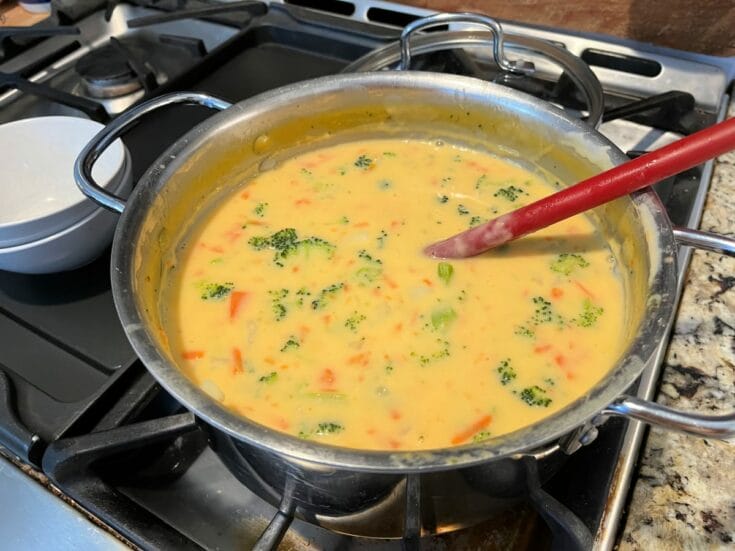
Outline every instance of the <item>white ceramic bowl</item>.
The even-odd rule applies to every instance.
[[[83,266],[97,258],[111,243],[119,215],[95,205],[91,212],[71,226],[49,236],[16,246],[0,248],[0,270],[4,270],[29,274],[40,274],[66,271]],[[120,186],[116,191],[117,195],[126,197],[132,189],[133,182],[130,162],[126,160]]]
[[[2,176],[0,180],[0,247],[9,247],[33,242],[57,233],[74,225],[99,207],[84,196],[78,189],[73,176],[74,163],[81,150],[104,125],[87,119],[64,116],[47,116],[20,120],[0,125],[0,150],[2,154]],[[93,167],[94,178],[108,190],[113,191],[120,187],[126,161],[126,151],[121,141],[116,140]]]

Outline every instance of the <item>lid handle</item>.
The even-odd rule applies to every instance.
[[[499,22],[492,18],[478,14],[468,13],[441,13],[416,20],[404,27],[400,39],[401,59],[398,70],[408,70],[411,62],[410,36],[420,30],[449,23],[475,23],[488,28],[494,36],[493,47],[493,56],[496,63],[503,71],[519,74],[530,74],[535,70],[534,63],[527,61],[511,61],[506,57],[504,49],[504,36],[502,28]]]

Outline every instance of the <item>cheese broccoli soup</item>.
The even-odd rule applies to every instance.
[[[424,246],[554,192],[554,187],[538,175],[491,155],[439,142],[387,139],[340,144],[301,154],[259,175],[229,195],[190,235],[169,283],[173,307],[168,316],[173,353],[180,368],[200,387],[227,408],[275,430],[322,443],[362,449],[403,450],[449,447],[483,440],[533,424],[585,394],[611,368],[621,352],[624,296],[612,255],[589,219],[580,215],[479,257],[448,262],[424,256]]]

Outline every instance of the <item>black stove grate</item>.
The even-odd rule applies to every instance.
[[[0,272],[0,342],[13,345],[0,346],[0,441],[29,463],[41,466],[57,486],[132,542],[145,548],[177,549],[207,546],[176,527],[152,505],[144,507],[140,486],[174,484],[194,462],[207,458],[203,435],[192,415],[184,412],[151,380],[128,344],[116,315],[109,286],[109,253],[92,264],[70,273],[45,276],[25,276]],[[334,73],[373,48],[397,37],[395,30],[290,6],[273,5],[269,11],[263,2],[239,2],[228,7],[196,4],[184,1],[152,3],[162,14],[137,20],[134,26],[146,26],[187,17],[224,18],[244,30],[208,53],[201,40],[159,34],[157,40],[202,58],[189,70],[159,85],[144,59],[126,49],[124,37],[112,42],[122,46],[129,68],[144,85],[147,97],[190,88],[235,101],[292,82]],[[575,452],[555,478],[541,486],[529,464],[529,496],[542,517],[548,522],[558,548],[586,548],[604,513],[607,493],[621,445],[626,422],[613,419],[602,428],[595,444]],[[676,91],[639,101],[608,94],[606,120],[621,117],[680,133],[688,133],[708,123],[708,116],[694,109],[691,96]],[[143,120],[123,138],[132,156],[134,179],[138,179],[168,145],[212,113],[202,108],[177,106],[159,113],[154,120]],[[557,81],[509,78],[483,65],[484,76],[576,109],[582,105],[565,74]],[[452,51],[416,59],[416,68],[470,74],[478,65],[462,51]],[[673,207],[674,222],[682,223],[687,195],[698,173],[660,184],[657,190]],[[57,92],[37,89],[27,79],[38,65],[13,75],[0,75],[0,84],[43,95]],[[68,24],[89,13],[89,2],[77,8],[57,7],[57,16]],[[105,119],[97,103],[74,95],[76,106],[93,118]],[[407,546],[416,545],[417,523],[409,523]],[[535,516],[527,505],[518,515],[533,524]],[[165,13],[185,4],[194,11]],[[548,540],[548,527],[534,530]],[[207,468],[225,469],[217,461]],[[287,513],[278,522],[288,522]]]

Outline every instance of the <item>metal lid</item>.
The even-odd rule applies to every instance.
[[[409,70],[412,55],[430,53],[453,48],[478,48],[491,51],[495,63],[503,73],[502,77],[495,79],[496,83],[503,84],[520,75],[550,76],[555,66],[560,68],[579,89],[587,106],[587,122],[597,129],[601,121],[604,109],[603,91],[598,79],[586,63],[576,56],[550,42],[535,38],[504,33],[501,26],[496,20],[482,15],[467,13],[440,14],[416,20],[404,28],[399,41],[388,44],[369,53],[347,66],[342,72],[360,72],[375,71],[392,68],[399,70]],[[490,31],[472,30],[453,30],[428,34],[413,35],[419,30],[439,25],[447,25],[453,23],[474,23],[486,27]],[[509,60],[505,54],[507,50],[519,55],[517,60]]]

